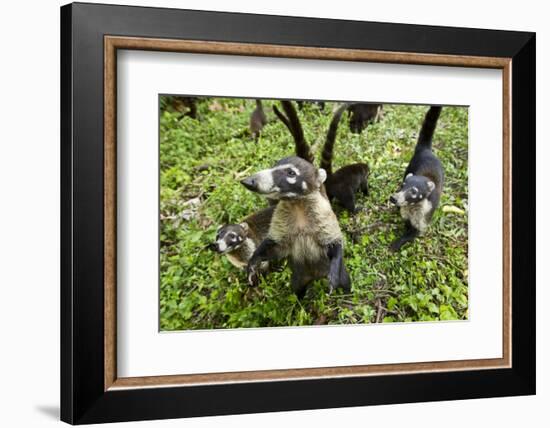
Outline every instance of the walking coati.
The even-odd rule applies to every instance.
[[[390,201],[400,208],[400,213],[405,222],[405,233],[391,244],[391,249],[396,252],[406,243],[413,240],[426,230],[439,203],[444,180],[444,173],[440,160],[432,153],[432,139],[442,108],[441,106],[431,106],[426,114],[418,139],[414,154],[405,172],[404,180],[399,191],[390,197]]]
[[[257,99],[256,102],[256,106],[255,110],[251,114],[249,127],[251,135],[255,142],[257,142],[259,138],[261,132],[263,128],[267,123],[267,118],[264,112],[261,100]]]
[[[230,262],[238,268],[244,269],[247,265],[249,260],[258,246],[267,236],[275,207],[274,205],[268,207],[248,216],[238,224],[229,224],[221,226],[217,232],[215,242],[210,244],[209,248],[221,254],[225,254]],[[268,263],[264,263],[261,270],[266,270],[269,268]]]
[[[349,128],[352,133],[360,134],[368,124],[373,123],[378,121],[381,115],[382,109],[382,104],[354,103],[348,107],[349,117]]]
[[[366,195],[368,195],[368,184],[369,166],[365,163],[358,163],[345,166],[332,173],[332,165],[333,151],[337,133],[338,126],[342,115],[345,110],[349,108],[349,104],[343,104],[336,111],[331,121],[323,149],[320,167],[326,171],[327,175],[325,186],[329,200],[336,199],[345,208],[352,213],[356,213],[355,195],[360,189]]]
[[[311,281],[328,276],[330,290],[340,287],[349,292],[351,286],[350,279],[343,261],[343,236],[336,217],[327,198],[320,192],[326,177],[325,171],[317,168],[309,162],[296,156],[281,159],[273,168],[261,171],[241,181],[244,186],[250,190],[279,201],[275,208],[267,236],[258,247],[249,261],[247,269],[249,283],[254,286],[258,280],[258,272],[262,262],[284,258],[288,258],[292,270],[291,283],[292,288],[299,298],[303,297],[307,286]]]

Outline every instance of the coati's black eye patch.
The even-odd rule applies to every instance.
[[[296,173],[292,168],[288,168],[286,172],[289,177],[296,177],[297,174]]]
[[[219,229],[216,234],[216,240],[218,240],[225,235],[226,231],[226,227],[224,226]]]

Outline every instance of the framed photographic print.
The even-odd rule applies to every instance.
[[[535,394],[535,35],[531,33],[75,3],[61,8],[61,144],[62,168],[61,419],[75,424]]]

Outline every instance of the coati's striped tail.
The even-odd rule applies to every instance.
[[[276,115],[284,124],[288,129],[293,137],[295,144],[296,155],[312,163],[314,160],[313,154],[311,153],[310,148],[305,139],[302,128],[294,108],[289,101],[281,101],[282,104],[289,117],[286,117],[274,104],[273,110]],[[291,121],[290,116],[295,119]]]
[[[326,171],[329,177],[332,173],[332,161],[334,144],[336,139],[337,129],[343,113],[349,106],[349,104],[343,104],[338,108],[333,117],[331,121],[323,149],[321,158],[320,167]]]
[[[425,116],[419,135],[417,144],[417,148],[422,147],[431,149],[433,136],[442,108],[441,106],[431,106]]]
[[[277,107],[278,106],[273,105],[273,110],[276,115],[283,123],[289,130],[293,136],[293,134],[292,128],[288,120],[280,111]]]
[[[314,157],[305,139],[302,127],[299,120],[296,110],[291,102],[287,100],[282,100],[281,103],[286,114],[287,122],[283,121],[290,131],[293,136],[295,141],[296,155],[301,158],[311,163],[314,163]]]

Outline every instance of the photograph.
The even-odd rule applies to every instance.
[[[468,321],[468,106],[396,104],[373,101],[260,99],[172,94],[160,94],[159,99],[159,152],[160,166],[159,213],[159,329],[165,331],[313,326],[411,322]]]
[[[540,403],[537,339],[537,244],[545,245],[536,228],[537,163],[536,135],[537,54],[539,24],[516,6],[505,13],[461,7],[447,16],[438,8],[360,7],[337,7],[332,13],[293,8],[297,2],[265,9],[214,7],[73,3],[57,8],[39,42],[56,26],[55,52],[35,48],[31,57],[13,61],[20,76],[53,58],[57,63],[30,79],[8,79],[18,100],[25,85],[48,91],[41,99],[58,101],[60,107],[39,115],[39,167],[25,166],[24,171],[57,171],[51,192],[21,192],[43,184],[43,179],[11,189],[41,207],[50,198],[60,218],[56,228],[31,227],[57,234],[59,292],[35,300],[49,310],[59,308],[51,334],[38,337],[57,346],[52,358],[38,365],[56,383],[36,396],[34,413],[16,406],[13,416],[32,415],[75,425],[180,419],[240,422],[241,414],[263,427],[274,411],[292,425],[302,413],[326,425],[327,415],[342,424],[357,420],[361,410],[387,424],[387,412],[369,406],[390,406],[405,423],[425,420],[413,407],[444,421],[454,400],[509,422],[520,420],[513,415],[536,414]],[[34,240],[24,239],[15,227],[13,251],[28,265],[25,249]],[[49,150],[48,141],[47,129],[59,134],[60,150]],[[25,218],[37,211],[14,204],[13,215]],[[517,396],[526,407],[492,405]],[[14,176],[26,181],[19,162],[11,162]],[[474,414],[461,405],[452,415]],[[24,125],[18,125],[12,141],[19,141]],[[19,118],[26,109],[9,107]],[[57,245],[50,236],[46,253]]]

